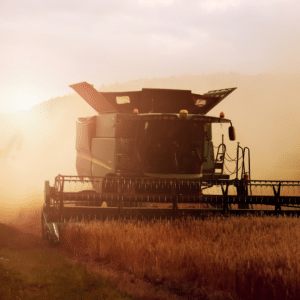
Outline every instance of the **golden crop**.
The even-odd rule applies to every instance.
[[[109,221],[84,224],[72,224],[67,227],[63,237],[66,245],[76,251],[89,256],[95,260],[113,263],[153,282],[171,282],[175,284],[191,283],[195,286],[210,290],[226,292],[239,299],[297,299],[300,294],[300,222],[297,218],[277,217],[235,217],[229,218],[216,217],[205,220],[189,220],[141,223],[132,221],[128,222]]]

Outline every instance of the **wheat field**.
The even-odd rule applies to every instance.
[[[170,287],[183,287],[203,288],[209,291],[221,291],[230,295],[235,299],[298,299],[300,294],[300,220],[296,218],[278,217],[214,217],[203,220],[185,220],[158,222],[131,222],[110,221],[81,224],[71,224],[66,227],[63,235],[64,243],[73,251],[86,255],[99,262],[113,263],[119,267],[156,284],[166,284]]]

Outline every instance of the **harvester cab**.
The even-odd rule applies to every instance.
[[[109,220],[114,219],[136,219],[140,220],[159,219],[175,219],[181,217],[197,217],[214,213],[236,214],[240,213],[267,214],[275,213],[296,214],[300,213],[300,181],[252,180],[250,176],[250,148],[242,148],[238,142],[236,158],[231,159],[226,152],[226,147],[223,142],[218,146],[215,156],[212,135],[212,123],[228,123],[229,139],[235,141],[235,132],[230,120],[224,118],[223,112],[218,118],[205,115],[221,101],[237,88],[233,88],[210,91],[202,95],[186,90],[156,89],[144,89],[140,91],[122,92],[99,92],[90,84],[83,82],[71,86],[86,102],[96,110],[97,116],[78,118],[76,126],[76,162],[77,176],[58,175],[53,186],[45,181],[45,201],[42,211],[42,232],[44,239],[55,243],[60,240],[60,225],[73,221]],[[235,170],[230,173],[236,175],[234,179],[224,172],[224,164],[227,159],[235,164]],[[248,155],[247,172],[245,165]]]

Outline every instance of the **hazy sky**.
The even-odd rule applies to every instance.
[[[25,109],[38,102],[73,92],[67,85],[85,80],[94,84],[96,88],[117,82],[125,82],[131,79],[178,76],[186,74],[208,74],[216,72],[238,72],[244,74],[291,72],[298,72],[300,65],[299,55],[300,45],[300,1],[296,0],[153,0],[87,0],[83,1],[75,0],[0,0],[0,69],[0,112],[18,109]]]

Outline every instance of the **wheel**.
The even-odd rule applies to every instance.
[[[58,225],[53,225],[55,223],[50,223],[50,228],[48,228],[44,215],[43,211],[41,214],[41,218],[42,236],[43,240],[50,246],[55,246],[59,244],[59,235],[57,239],[53,236],[54,228],[56,226],[56,231],[60,231]]]
[[[42,211],[41,218],[42,234],[42,236],[43,240],[48,241],[49,239],[49,235],[47,226],[45,220],[45,219]]]
[[[45,204],[47,209],[50,207],[50,186],[49,181],[45,181],[44,197]]]

